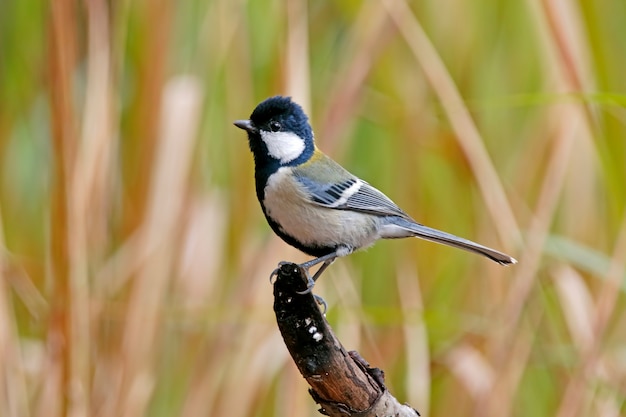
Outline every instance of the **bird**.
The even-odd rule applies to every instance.
[[[307,289],[303,293],[310,292],[324,270],[337,259],[371,246],[380,239],[393,239],[415,237],[461,249],[481,255],[501,265],[517,264],[516,259],[504,253],[463,238],[418,223],[383,193],[365,181],[352,174],[324,153],[316,146],[313,132],[307,116],[301,106],[288,97],[278,95],[268,98],[256,106],[249,118],[234,121],[235,126],[247,132],[249,147],[254,159],[256,194],[268,224],[274,232],[288,244],[315,258],[298,265],[307,275]],[[319,264],[319,268],[312,277],[309,270]]]

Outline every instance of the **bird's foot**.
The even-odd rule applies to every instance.
[[[305,295],[311,293],[315,285],[315,280],[318,275],[317,273],[315,277],[311,277],[309,270],[310,265],[305,264],[297,265],[297,266],[303,269],[307,278],[307,288],[302,291],[296,291],[297,294],[301,295]],[[281,261],[278,265],[276,269],[274,269],[270,275],[269,279],[272,286],[275,282],[277,277],[282,266],[289,264],[293,264],[291,262]],[[327,310],[327,304],[324,299],[320,296],[312,294],[317,304],[323,307],[322,314],[325,314]]]
[[[297,294],[304,295],[312,292],[312,288],[313,289],[315,285],[315,281],[311,276],[308,269],[304,269],[307,279],[307,288],[303,291],[296,291]],[[300,267],[302,267],[301,264]]]
[[[279,271],[281,267],[287,264],[291,264],[291,262],[281,261],[280,263],[279,261],[277,268],[272,271],[269,278],[270,282],[273,285],[275,283],[275,279],[277,278]]]
[[[303,265],[298,265],[299,267],[304,269],[307,280],[307,288],[302,291],[297,291],[298,294],[303,295],[307,294],[311,292],[315,284],[315,280],[311,276],[308,269],[305,264],[301,264]],[[281,261],[278,265],[276,269],[274,269],[270,275],[269,279],[271,284],[274,284],[280,270],[282,266],[289,264],[293,264],[291,262]]]

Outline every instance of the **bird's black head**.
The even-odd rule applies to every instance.
[[[236,126],[248,132],[249,145],[254,157],[257,169],[270,170],[274,171],[282,166],[295,166],[307,161],[313,154],[315,148],[312,129],[309,124],[308,119],[302,108],[289,97],[276,96],[267,99],[259,104],[252,113],[249,120],[238,120],[234,122]]]

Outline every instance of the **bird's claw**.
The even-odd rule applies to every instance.
[[[317,304],[323,307],[322,310],[322,315],[325,315],[327,311],[327,304],[324,299],[320,296],[313,294],[313,296]]]
[[[278,268],[274,269],[270,275],[269,279],[270,283],[271,284],[273,285],[276,281],[277,276],[280,269],[280,267],[276,267]]]
[[[307,278],[307,288],[303,291],[296,291],[297,294],[304,295],[312,292],[313,289],[315,285],[315,282],[308,272],[308,270],[304,270]]]
[[[287,265],[285,264],[290,264],[290,262],[282,261],[280,263],[279,261],[277,268],[272,271],[269,278],[271,284],[273,285],[275,282],[275,276],[276,278],[282,266]]]

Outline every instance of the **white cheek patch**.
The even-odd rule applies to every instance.
[[[295,134],[290,132],[275,132],[261,131],[261,138],[266,145],[270,156],[278,160],[282,163],[287,163],[297,158],[301,155],[305,148],[304,140]]]

